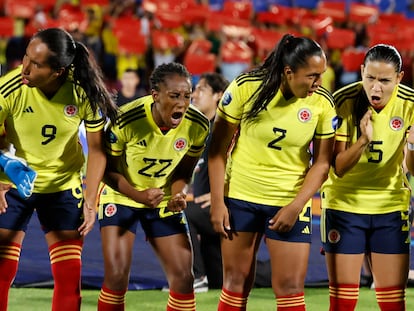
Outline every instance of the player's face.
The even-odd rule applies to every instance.
[[[159,127],[176,128],[180,123],[190,103],[191,93],[191,83],[189,79],[175,74],[175,75],[167,77],[165,81],[159,85],[159,90],[152,90],[152,95],[154,102],[152,112],[154,120]]]
[[[217,107],[217,103],[219,99],[219,93],[213,93],[212,87],[207,83],[206,79],[202,78],[198,82],[192,95],[192,104],[198,108],[203,113],[210,118],[210,115],[214,114]]]
[[[40,39],[36,38],[31,40],[27,48],[23,59],[22,78],[22,82],[30,87],[37,87],[45,93],[55,92],[60,85],[57,79],[62,73],[51,68],[47,62],[48,57],[50,52],[46,44],[44,44]]]
[[[294,73],[289,67],[285,67],[284,72],[286,81],[287,82],[281,85],[281,89],[286,99],[294,96],[300,98],[304,98],[313,94],[318,88],[322,82],[322,75],[326,70],[327,64],[325,55],[322,56],[313,56],[309,57],[307,62],[307,66],[299,67]]]
[[[396,72],[394,64],[380,61],[369,61],[361,68],[361,72],[363,84],[363,87],[370,103],[375,109],[380,109],[386,105],[389,101],[396,86],[401,80],[403,76],[403,72],[398,73]]]

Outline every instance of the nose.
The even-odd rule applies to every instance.
[[[27,57],[28,56],[24,56],[22,62],[22,73],[26,75],[28,75],[30,72],[30,68],[29,68],[30,63]]]
[[[312,85],[315,88],[319,88],[321,86],[322,82],[322,78],[321,76],[317,76],[314,81]]]
[[[375,91],[380,91],[381,89],[381,83],[378,81],[374,81],[373,85],[372,86],[372,90]]]

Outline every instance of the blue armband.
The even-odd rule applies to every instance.
[[[31,196],[34,186],[34,182],[37,176],[37,173],[25,163],[25,161],[8,153],[4,153],[0,152],[0,167],[5,173],[8,177],[15,185],[17,189],[19,194],[23,199],[27,199]]]

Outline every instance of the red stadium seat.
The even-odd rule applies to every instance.
[[[36,1],[32,0],[6,0],[5,3],[5,10],[6,16],[18,18],[29,19],[35,14]]]
[[[251,64],[253,55],[253,51],[244,41],[238,40],[228,40],[221,45],[220,49],[221,59],[223,62],[232,63],[238,62]]]
[[[87,25],[87,20],[85,12],[83,12],[79,6],[71,5],[65,5],[61,7],[58,13],[58,17],[59,25],[63,28],[69,31],[74,31],[72,30],[79,29],[82,33],[86,29]]]
[[[346,14],[346,2],[344,1],[336,2],[324,1],[320,1],[318,5],[317,10],[318,14],[327,16],[331,17],[334,21],[340,23],[345,22],[347,17]]]
[[[212,46],[212,42],[206,39],[195,39],[197,40],[193,40],[187,50],[187,53],[194,54],[206,54],[210,53]]]
[[[379,10],[377,6],[375,5],[371,5],[351,2],[349,12],[349,19],[354,22],[365,24],[367,23],[374,22],[377,20],[379,14]]]
[[[247,20],[251,19],[253,15],[253,5],[251,1],[247,1],[246,0],[242,1],[225,1],[223,5],[223,11],[228,13],[228,14],[233,16],[235,18]]]
[[[340,49],[342,50],[346,48],[352,47],[355,45],[355,41],[356,35],[354,31],[349,29],[344,29],[340,28],[332,27],[328,33],[327,31],[327,41],[326,41],[328,48],[335,49]]]
[[[342,65],[345,71],[350,72],[356,72],[360,71],[361,66],[363,63],[365,55],[365,51],[361,50],[351,49],[345,49],[341,54],[341,59]]]
[[[221,11],[217,12],[211,11],[206,21],[206,26],[207,30],[212,31],[219,31],[223,32],[225,36],[232,37],[243,38],[247,38],[252,32],[253,28],[250,22],[246,20],[233,18],[233,17]]]
[[[177,48],[182,47],[184,43],[184,39],[180,34],[172,32],[161,30],[153,30],[151,33],[152,45],[154,49],[159,49],[163,50],[171,48]]]
[[[14,19],[10,17],[0,17],[0,37],[10,38],[11,37],[14,35]]]
[[[216,66],[216,55],[211,53],[205,54],[189,53],[187,52],[184,58],[183,64],[188,70],[192,75],[199,75],[206,72],[215,72]]]
[[[80,3],[82,7],[92,5],[96,5],[94,4],[101,6],[101,7],[105,7],[109,5],[110,3],[110,1],[108,0],[80,0]]]
[[[145,53],[147,49],[147,38],[141,34],[141,22],[137,18],[131,17],[121,17],[113,20],[113,32],[118,42],[118,48],[120,53],[124,53],[135,54],[141,55]]]
[[[275,46],[282,37],[283,37],[284,33],[278,31],[272,30],[255,28],[253,31],[254,41],[254,45],[256,50],[256,54],[258,58],[258,59],[263,60]]]

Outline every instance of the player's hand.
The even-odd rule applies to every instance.
[[[139,191],[139,197],[138,202],[141,203],[150,208],[156,208],[164,198],[164,192],[162,189],[158,188],[151,188],[143,191]]]
[[[19,194],[23,199],[27,199],[31,196],[34,186],[34,182],[38,174],[31,168],[27,164],[23,159],[14,156],[9,153],[0,153],[0,166],[6,174],[11,181],[15,184]]]
[[[414,124],[412,124],[409,131],[407,138],[407,142],[414,144]]]
[[[167,206],[167,210],[169,211],[178,212],[182,211],[186,208],[187,204],[186,199],[186,194],[181,192],[176,194],[168,201]]]
[[[296,222],[299,214],[303,207],[295,206],[292,204],[288,204],[280,209],[275,215],[272,219],[269,220],[269,224],[268,228],[275,231],[280,232],[289,232],[292,228]]]
[[[96,213],[97,207],[84,201],[83,208],[83,212],[84,220],[80,227],[78,228],[78,232],[79,232],[81,236],[86,236],[93,228],[96,218]]]
[[[201,204],[200,208],[206,208],[210,206],[211,204],[211,193],[208,193],[204,194],[194,198],[194,203]]]
[[[6,210],[8,206],[5,196],[8,190],[9,191],[11,187],[11,185],[9,184],[0,183],[0,214],[2,214],[6,213]]]
[[[373,138],[373,128],[371,119],[372,117],[372,111],[370,110],[368,110],[364,115],[361,120],[360,123],[361,135],[361,139],[365,139],[367,144],[371,142]]]
[[[227,238],[232,239],[229,211],[224,203],[220,205],[212,205],[210,209],[210,219],[214,230],[222,236],[227,239]]]

